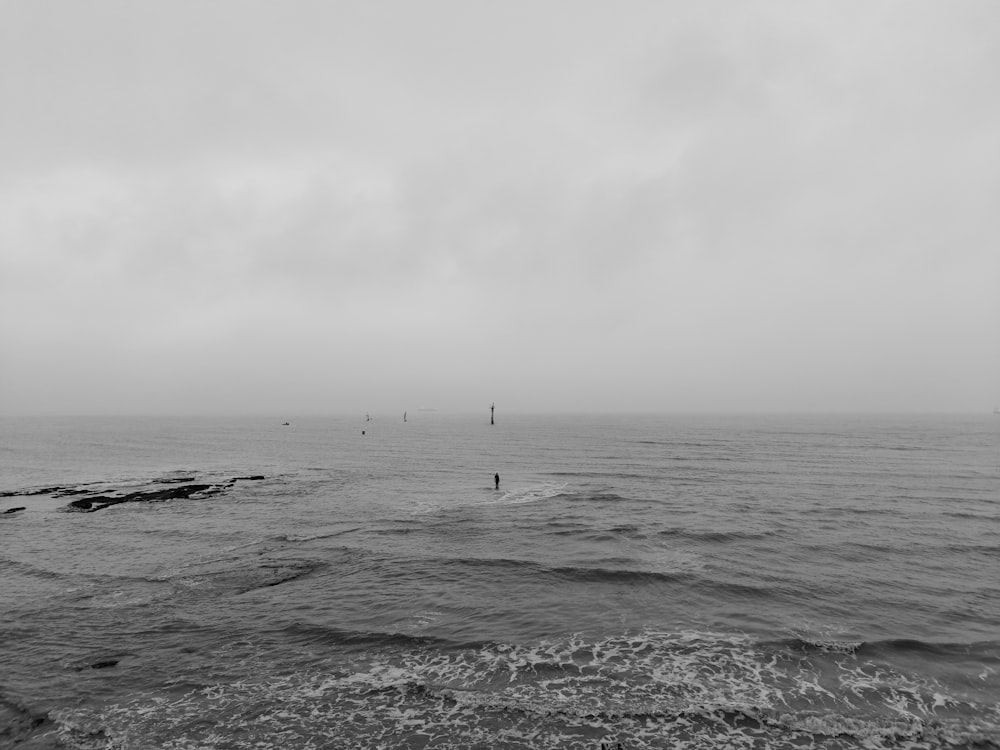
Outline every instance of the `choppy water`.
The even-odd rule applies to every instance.
[[[138,748],[363,747],[450,748],[752,748],[1000,748],[1000,417],[505,417],[492,426],[482,418],[411,412],[408,419],[242,419],[0,419],[0,654],[0,747]]]

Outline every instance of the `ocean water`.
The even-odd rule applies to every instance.
[[[264,419],[2,419],[0,427],[0,748],[834,748],[1000,748],[1000,417],[774,416],[497,416],[457,416],[420,412],[362,418]]]

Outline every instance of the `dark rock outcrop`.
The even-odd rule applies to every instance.
[[[169,475],[146,480],[144,489],[135,489],[137,483],[131,482],[117,490],[105,482],[89,482],[76,485],[40,487],[0,492],[0,497],[27,497],[39,495],[50,495],[56,498],[69,496],[76,497],[64,509],[69,511],[92,512],[127,502],[159,502],[176,499],[186,499],[194,496],[205,497],[222,493],[239,481],[259,481],[267,479],[264,475],[254,475],[238,476],[212,483],[196,482],[196,477],[191,475],[181,476],[179,471],[176,475]],[[0,511],[0,515],[25,510],[24,506]]]
[[[175,499],[185,499],[197,494],[205,496],[218,494],[224,490],[227,485],[209,484],[187,484],[160,490],[142,491],[133,492],[120,496],[112,496],[102,495],[78,499],[71,502],[66,508],[86,512],[93,512],[115,505],[130,502],[159,502]]]
[[[0,492],[0,497],[24,497],[38,495],[58,493],[67,489],[58,485],[53,487],[49,487]]]
[[[27,497],[43,495],[52,495],[56,497],[93,492],[84,485],[80,485],[75,487],[55,486],[36,488],[28,488],[17,490],[0,492],[0,497]]]
[[[44,742],[50,739],[56,727],[46,712],[30,708],[20,701],[10,698],[0,693],[0,747],[5,748],[19,746],[26,748],[30,746],[41,747],[55,747],[55,744],[48,744]]]

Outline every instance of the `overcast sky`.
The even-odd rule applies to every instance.
[[[400,413],[405,409],[540,411],[982,411],[1000,404],[1000,5],[996,2],[580,2],[440,0],[339,2],[0,0],[0,413]]]

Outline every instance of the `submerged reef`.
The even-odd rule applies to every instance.
[[[162,490],[138,491],[119,496],[100,495],[80,498],[69,503],[68,509],[90,512],[104,509],[112,505],[130,502],[156,502],[174,499],[185,499],[197,494],[202,497],[218,494],[228,487],[230,483],[220,485],[204,484],[193,484],[181,485]]]
[[[221,494],[230,488],[238,481],[257,481],[266,479],[263,475],[234,477],[220,482],[195,482],[195,476],[163,477],[144,481],[142,489],[134,489],[138,483],[131,483],[130,492],[121,487],[116,488],[103,484],[94,483],[74,486],[57,486],[0,492],[0,497],[27,497],[45,495],[57,498],[68,496],[77,496],[63,510],[74,512],[93,512],[124,503],[141,502],[160,502],[177,499],[203,498]],[[24,507],[9,508],[3,513],[11,513],[26,509]]]

